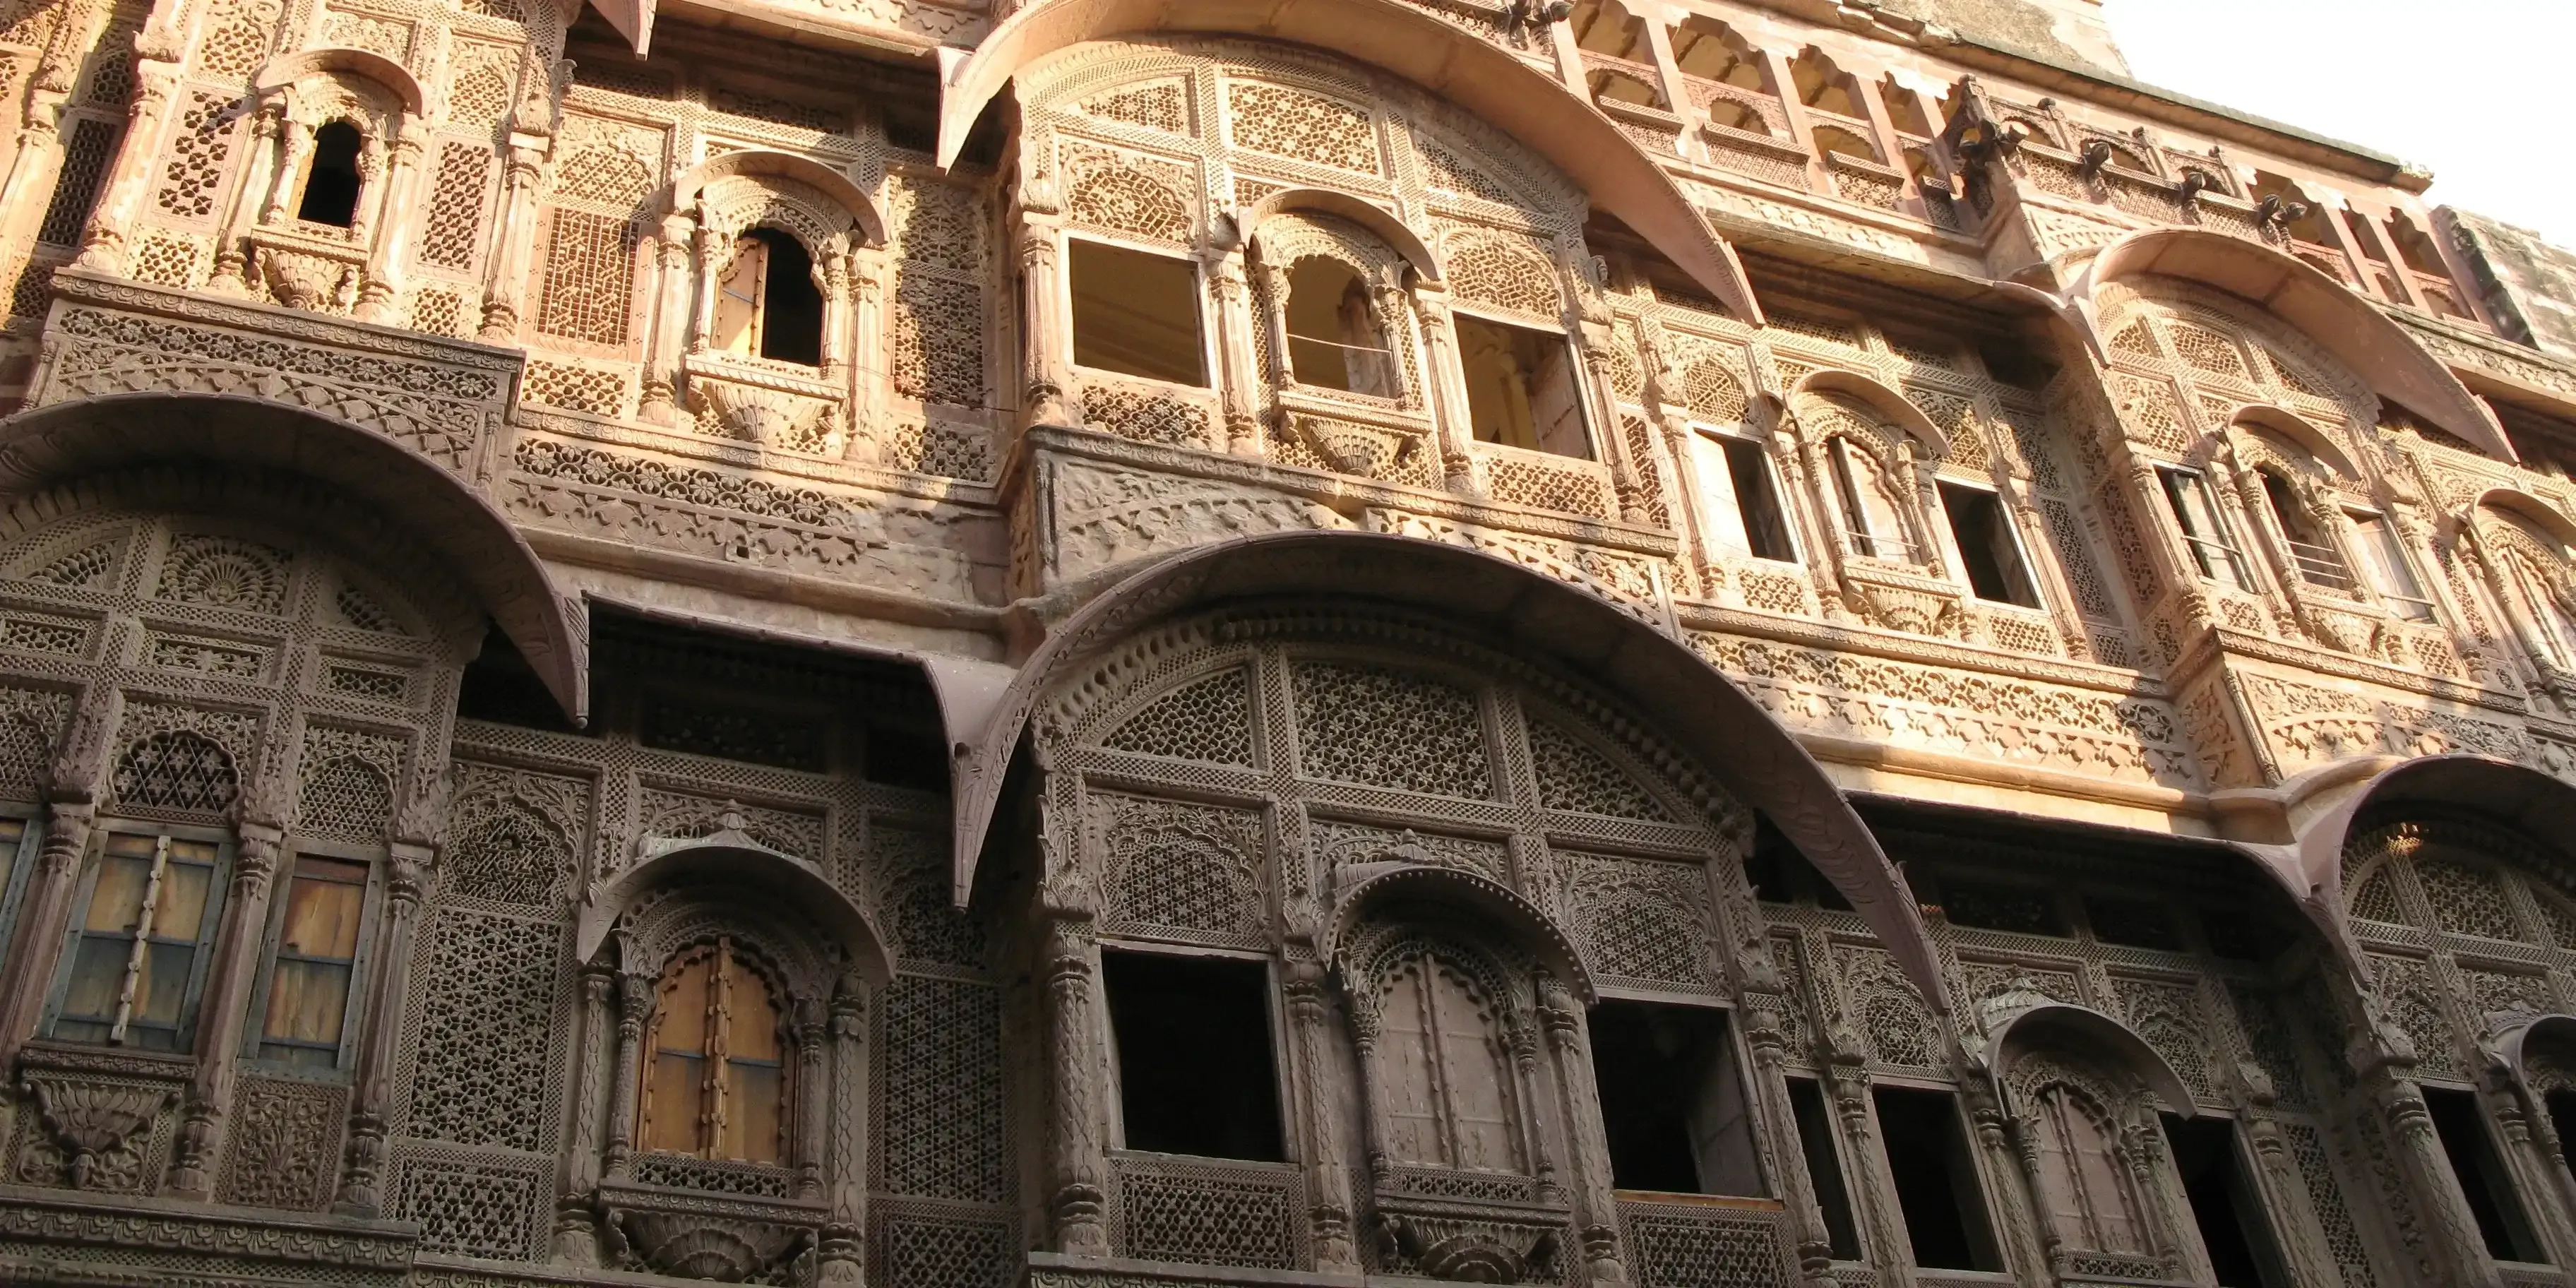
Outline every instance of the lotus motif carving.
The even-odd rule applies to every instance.
[[[1410,447],[1414,436],[1398,431],[1350,422],[1302,416],[1297,421],[1301,439],[1338,472],[1365,477],[1383,477]]]
[[[28,1080],[48,1136],[60,1155],[59,1174],[73,1189],[133,1189],[139,1186],[142,1160],[133,1143],[138,1134],[147,1133],[154,1120],[176,1095],[175,1087],[95,1082],[39,1077]],[[37,1160],[29,1159],[21,1163],[22,1177]]]
[[[837,407],[805,394],[707,375],[696,375],[689,388],[729,434],[777,450],[836,453],[844,439]]]
[[[326,312],[345,311],[355,298],[360,271],[357,265],[319,254],[264,246],[259,253],[261,276],[273,298],[289,308]]]

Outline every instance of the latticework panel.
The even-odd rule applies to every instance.
[[[441,145],[418,256],[424,264],[457,271],[471,270],[480,247],[484,198],[492,158],[489,147],[450,139]]]
[[[1108,747],[1148,754],[1245,766],[1252,764],[1249,687],[1246,672],[1237,668],[1199,679],[1157,699],[1125,720],[1103,742]]]
[[[892,298],[891,373],[896,392],[928,402],[981,409],[987,400],[984,348],[985,318],[983,291],[974,280],[908,263],[898,270]]]
[[[869,1244],[873,1265],[872,1282],[888,1288],[1010,1288],[1017,1278],[1020,1259],[1016,1232],[1007,1220],[989,1213],[948,1211],[933,1205],[880,1201],[873,1208],[874,1228]]]
[[[1492,795],[1491,768],[1474,695],[1425,677],[1375,667],[1309,660],[1292,668],[1301,769],[1308,775],[1430,794],[1482,798]]]
[[[1531,720],[1527,729],[1541,803],[1549,808],[1649,821],[1671,821],[1671,815],[1653,796],[1603,754],[1557,726],[1542,720]]]
[[[230,754],[214,741],[190,731],[181,730],[149,735],[131,744],[117,762],[112,778],[116,802],[127,807],[200,814],[222,814],[230,807],[239,790],[238,772]]]
[[[1233,141],[1242,147],[1346,170],[1376,173],[1383,167],[1376,132],[1368,110],[1358,105],[1291,88],[1258,82],[1236,81],[1227,85],[1227,105]]]
[[[1121,1158],[1114,1161],[1116,1180],[1111,1200],[1116,1249],[1123,1255],[1145,1260],[1276,1269],[1301,1269],[1306,1258],[1298,1234],[1304,1227],[1300,1179],[1294,1167],[1229,1166]]]
[[[72,124],[54,189],[39,228],[37,239],[41,243],[69,247],[79,243],[122,130],[113,122],[83,117]]]
[[[531,1152],[546,1146],[549,1123],[536,1109],[549,1103],[554,1075],[556,984],[566,950],[562,931],[554,925],[451,907],[433,907],[422,925],[411,973],[412,995],[406,1026],[412,1036],[409,1099],[403,1132],[416,1138]]]
[[[552,212],[534,323],[542,334],[601,346],[621,346],[628,340],[640,232],[630,219],[559,207]]]
[[[996,1203],[1008,1198],[999,995],[991,986],[905,974],[891,983],[884,996],[876,1157],[881,1171],[879,1189],[898,1194]]]
[[[1619,1204],[1632,1269],[1640,1288],[1760,1288],[1792,1282],[1796,1276],[1782,1243],[1779,1213],[1719,1210],[1631,1201]]]

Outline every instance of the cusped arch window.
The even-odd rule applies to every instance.
[[[354,227],[363,183],[361,160],[365,145],[364,133],[347,119],[329,121],[315,130],[297,209],[297,218],[304,222],[342,228]]]
[[[1476,977],[1465,951],[1426,943],[1412,945],[1386,963],[1376,985],[1380,1029],[1376,1085],[1381,1097],[1388,1158],[1399,1164],[1455,1170],[1515,1173],[1523,1171],[1523,1155],[1517,1136],[1510,1054],[1503,1011],[1492,986]]]
[[[1289,269],[1286,323],[1291,372],[1297,384],[1388,398],[1397,397],[1402,388],[1377,295],[1361,272],[1333,256],[1311,255],[1301,258]]]
[[[717,1160],[779,1165],[789,1156],[791,1069],[779,996],[762,964],[729,937],[688,948],[665,967],[656,983],[652,1015],[643,1047],[637,1136],[645,1150]]]

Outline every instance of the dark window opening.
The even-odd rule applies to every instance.
[[[2268,962],[2284,947],[2296,941],[2295,933],[2286,933],[2265,915],[2239,907],[2202,904],[2196,909],[2204,937],[2212,954],[2225,959],[2249,962]]]
[[[762,358],[817,367],[822,363],[823,296],[814,281],[812,260],[800,241],[784,233],[766,228],[753,230],[745,239],[759,243],[765,252],[766,265],[757,298],[760,302],[756,352]]]
[[[865,734],[865,778],[871,782],[929,792],[945,794],[950,786],[947,744],[943,734],[935,730],[929,732],[870,725]]]
[[[354,225],[361,186],[359,158],[364,138],[355,126],[345,121],[332,121],[316,130],[297,217],[302,221],[344,228]]]
[[[1819,1084],[1810,1078],[1787,1078],[1788,1092],[1809,1177],[1827,1228],[1830,1256],[1837,1260],[1857,1260],[1861,1254],[1848,1189],[1836,1144],[1834,1124]]]
[[[2576,1174],[2576,1090],[2562,1088],[2544,1093],[2544,1106],[2557,1137],[2561,1161]]]
[[[1764,1192],[1739,1069],[1732,1052],[1724,1012],[1706,1008],[1607,1001],[1592,1010],[1590,1023],[1593,1063],[1615,1186],[1621,1189],[1725,1195],[1759,1195]]]
[[[2044,388],[2059,373],[2057,364],[2025,345],[1999,340],[1979,344],[1979,356],[1990,375],[2000,382],[2022,389],[2037,390]]]
[[[108,121],[81,118],[72,127],[54,189],[39,227],[37,241],[48,245],[76,246],[83,236],[121,134],[121,127]]]
[[[1940,881],[1943,908],[1953,925],[2018,933],[2064,937],[2069,933],[2052,891],[2045,888],[1947,879]]]
[[[1206,380],[1196,269],[1190,261],[1077,239],[1071,242],[1069,265],[1075,363],[1085,367],[1192,386],[1205,386]]]
[[[1399,394],[1392,353],[1379,325],[1372,293],[1360,274],[1336,260],[1314,255],[1299,261],[1290,271],[1288,299],[1285,308],[1291,373],[1298,384],[1392,398]]]
[[[1974,595],[1979,599],[2036,608],[2040,603],[2002,502],[1996,493],[1941,481],[1938,492]]]
[[[1104,952],[1103,977],[1116,1046],[1125,1146],[1136,1150],[1255,1161],[1284,1160],[1267,998],[1269,983],[1265,964],[1241,960]]]
[[[1752,847],[1744,862],[1748,883],[1760,901],[1787,904],[1811,897],[1819,906],[1848,912],[1852,908],[1836,887],[1820,873],[1766,815],[1757,814]]]
[[[1885,1157],[1906,1225],[1915,1265],[1921,1268],[2002,1271],[1984,1209],[1980,1186],[1951,1093],[1880,1086],[1873,1091]]]
[[[2232,1121],[2209,1117],[2186,1120],[2170,1113],[2161,1115],[2164,1130],[2196,1224],[2212,1266],[2218,1288],[2283,1288],[2290,1283],[2258,1191],[2247,1177],[2236,1144]]]
[[[1475,439],[1581,459],[1592,459],[1572,356],[1564,336],[1461,314],[1454,316]]]
[[[506,635],[496,627],[489,629],[482,649],[464,669],[458,693],[456,714],[462,719],[479,720],[562,733],[584,732],[572,724],[539,675]]]
[[[2155,900],[2105,896],[2087,896],[2084,900],[2087,918],[2097,939],[2110,944],[2171,951],[2181,950],[2184,946],[2171,913],[2166,905]]]
[[[1784,507],[1780,503],[1763,451],[1757,444],[1738,439],[1725,439],[1722,447],[1750,552],[1757,558],[1786,562],[1796,560],[1796,551],[1790,540]]]
[[[2444,1150],[2489,1255],[2495,1259],[2544,1264],[2548,1259],[2529,1223],[2504,1162],[2487,1129],[2474,1092],[2426,1087],[2422,1093]]]

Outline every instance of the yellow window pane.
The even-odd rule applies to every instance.
[[[776,1009],[761,978],[736,959],[732,966],[727,1001],[726,1055],[737,1058],[774,1061],[780,1058],[779,1021]]]
[[[196,951],[193,944],[154,943],[148,946],[144,956],[144,970],[137,982],[133,1015],[137,1021],[161,1025],[179,1024]]]
[[[657,1051],[648,1058],[641,1145],[642,1149],[693,1154],[700,1149],[700,1119],[703,1100],[702,1084],[704,1061],[695,1057],[669,1051]]]
[[[282,952],[299,956],[350,959],[356,954],[365,888],[334,879],[318,879],[306,873],[311,860],[298,860],[296,880],[291,885],[280,942]]]
[[[118,833],[110,836],[106,846],[106,854],[149,859],[155,854],[157,838],[151,835]]]
[[[139,858],[112,852],[102,861],[83,926],[86,930],[131,933],[137,926],[144,896],[149,883],[151,862],[149,852]]]
[[[683,965],[665,980],[659,997],[654,1045],[657,1050],[701,1054],[707,1050],[706,1017],[712,958],[702,958]]]
[[[112,1017],[116,1009],[130,950],[128,941],[100,938],[83,938],[77,948],[62,1011],[68,1017],[103,1018]]]
[[[738,244],[736,258],[721,278],[710,326],[710,344],[720,351],[749,355],[760,353],[760,307],[764,291],[769,248],[757,238],[745,238]]]
[[[776,1065],[735,1062],[728,1063],[727,1111],[723,1140],[719,1144],[720,1156],[770,1164],[780,1161],[779,1140],[783,1121],[784,1070]]]
[[[158,940],[183,940],[192,943],[199,937],[203,915],[212,885],[213,869],[207,866],[173,861],[166,865],[150,929],[151,937]]]
[[[181,840],[174,839],[170,842],[168,850],[171,862],[210,865],[216,861],[218,850],[215,844],[208,842]]]
[[[262,1037],[279,1041],[337,1044],[342,1033],[351,967],[327,962],[280,961],[273,976]]]

